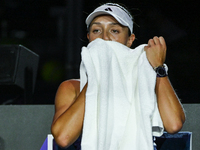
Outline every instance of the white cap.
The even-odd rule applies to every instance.
[[[100,15],[107,14],[113,16],[121,25],[126,26],[130,29],[131,33],[133,33],[133,19],[129,12],[123,7],[118,4],[114,3],[107,3],[97,8],[87,17],[85,23],[86,21],[87,28],[88,28],[90,24],[95,17]]]

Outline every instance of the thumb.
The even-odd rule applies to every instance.
[[[149,45],[145,45],[147,46],[144,46],[144,51],[148,51],[147,50],[149,47]]]

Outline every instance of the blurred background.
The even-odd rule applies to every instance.
[[[21,44],[29,49],[39,55],[39,62],[33,97],[33,104],[54,104],[54,99],[57,88],[62,81],[73,78],[79,78],[79,71],[81,47],[87,45],[85,18],[97,6],[106,2],[116,2],[125,4],[129,8],[135,19],[134,32],[137,38],[133,44],[133,48],[141,44],[146,43],[154,36],[164,36],[168,47],[166,63],[169,68],[169,77],[175,90],[183,103],[200,103],[200,97],[199,93],[200,89],[200,78],[199,80],[200,68],[200,20],[199,5],[198,1],[186,0],[156,0],[152,1],[144,0],[96,0],[61,0],[57,1],[53,0],[0,0],[0,45]],[[1,100],[1,104],[13,104],[4,102],[8,100]]]

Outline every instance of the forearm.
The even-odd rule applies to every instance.
[[[80,135],[82,130],[84,116],[85,106],[85,94],[87,87],[85,86],[82,91],[72,105],[52,124],[52,133],[58,145],[59,145],[62,147],[67,147],[71,145]]]
[[[161,78],[157,77],[156,86],[156,91],[158,106],[163,123],[166,131],[170,133],[175,133],[179,131],[182,127],[183,124],[185,120],[185,116],[184,111],[180,102],[168,78],[169,77],[165,77]]]

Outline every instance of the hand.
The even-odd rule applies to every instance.
[[[149,40],[148,43],[148,45],[144,47],[144,49],[146,52],[147,58],[153,68],[158,66],[163,65],[164,62],[166,57],[166,49],[167,49],[165,41],[163,37],[159,37],[155,36],[154,38]]]

